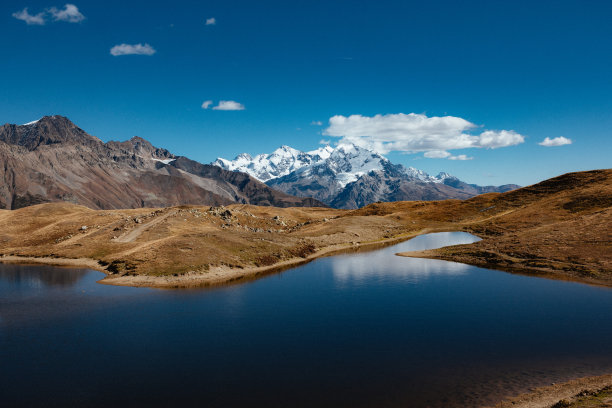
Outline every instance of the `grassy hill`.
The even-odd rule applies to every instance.
[[[442,231],[469,231],[484,239],[477,243],[415,253],[409,255],[458,261],[486,267],[612,286],[612,169],[567,174],[511,192],[484,194],[465,201],[458,200],[376,203],[357,210],[338,210],[323,208],[282,208],[235,205],[224,207],[185,206],[153,209],[113,210],[94,210],[66,203],[43,204],[12,211],[0,209],[0,253],[6,262],[39,262],[93,267],[109,274],[103,282],[115,284],[173,287],[225,283],[296,265],[318,257],[338,252],[367,249],[404,240],[422,233]]]

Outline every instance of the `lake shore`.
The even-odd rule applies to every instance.
[[[191,288],[224,285],[249,281],[269,274],[278,273],[310,262],[322,257],[366,251],[371,251],[396,244],[424,234],[444,231],[423,230],[410,234],[381,240],[376,242],[339,244],[322,248],[303,258],[294,258],[271,265],[259,267],[255,266],[239,268],[233,268],[225,266],[214,267],[205,272],[189,272],[178,276],[170,275],[162,276],[140,275],[125,275],[117,276],[109,273],[107,269],[96,260],[88,258],[78,258],[74,259],[43,256],[23,256],[5,255],[0,257],[0,263],[26,264],[84,268],[95,270],[107,275],[97,283],[111,285],[137,287],[166,288]]]
[[[587,377],[574,379],[566,382],[537,388],[531,391],[505,400],[489,408],[502,408],[506,407],[521,408],[572,408],[587,407],[591,408],[612,406],[612,374],[599,376]]]
[[[573,270],[571,265],[551,259],[540,258],[537,265],[530,264],[532,260],[511,256],[504,252],[504,248],[500,248],[495,251],[481,251],[475,248],[475,243],[470,245],[452,246],[430,250],[402,252],[395,254],[398,256],[414,258],[435,259],[466,264],[487,269],[501,270],[505,272],[541,278],[568,281],[599,286],[612,287],[612,280],[607,276],[602,277],[585,273],[580,270]],[[510,248],[506,248],[506,252],[511,252]]]

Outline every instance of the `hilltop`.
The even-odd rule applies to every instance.
[[[81,264],[101,270],[109,275],[102,281],[111,284],[173,287],[217,284],[256,276],[262,273],[289,267],[332,253],[372,248],[404,240],[423,233],[442,231],[469,231],[483,238],[480,242],[409,255],[453,260],[486,267],[612,286],[612,170],[595,170],[563,175],[535,185],[504,193],[488,193],[467,200],[419,201],[372,204],[357,210],[339,210],[327,208],[279,208],[248,205],[208,206],[186,206],[121,210],[95,210],[67,203],[41,204],[13,211],[0,210],[0,250],[4,261],[41,262],[60,264]]]
[[[458,207],[450,204],[446,210],[455,221],[464,225],[463,229],[483,237],[483,241],[470,245],[462,245],[405,255],[451,260],[486,267],[519,272],[523,271],[556,277],[610,284],[612,267],[612,170],[597,170],[585,172],[566,174],[525,188],[499,195],[487,194],[479,196]],[[439,210],[430,212],[429,217],[441,216]]]

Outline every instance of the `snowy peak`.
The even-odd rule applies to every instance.
[[[434,178],[438,181],[435,181],[441,183],[448,179],[456,179],[458,178],[446,172],[441,172]]]
[[[331,154],[334,150],[331,146],[327,145],[324,147],[322,147],[312,151],[306,152],[310,155],[314,157],[317,156],[322,160],[329,158]]]
[[[457,178],[445,172],[441,172],[436,176],[432,176],[425,172],[421,170],[417,169],[413,167],[408,167],[405,171],[407,175],[411,177],[419,180],[424,182],[437,183],[443,183],[447,179],[453,179]]]
[[[230,160],[219,158],[211,164],[213,164],[227,170],[244,172],[264,182],[287,175],[299,169],[321,161],[329,156],[329,151],[324,148],[318,149],[312,152],[303,152],[286,145],[283,145],[269,154],[260,154],[253,157],[246,153],[239,154],[234,160]]]
[[[299,170],[306,171],[313,167],[325,166],[330,172],[336,175],[339,183],[342,187],[373,170],[383,170],[382,163],[389,160],[374,152],[351,144],[342,144],[334,148],[328,145],[309,152],[305,152],[283,145],[270,154],[262,154],[252,157],[246,153],[240,154],[233,160],[218,158],[213,164],[228,170],[244,172],[264,182],[285,176]],[[317,169],[314,173],[320,173],[322,169]]]
[[[245,161],[252,161],[252,157],[247,153],[243,153],[239,155],[238,155],[235,160]]]
[[[337,180],[340,186],[344,187],[349,183],[356,181],[360,177],[372,171],[383,171],[384,165],[388,160],[379,154],[352,144],[341,144],[334,149],[327,160],[329,166],[336,175]]]
[[[334,178],[337,185],[342,188],[348,184],[373,171],[385,171],[385,165],[391,163],[385,157],[373,151],[351,144],[340,144],[334,148],[328,145],[311,151],[305,152],[283,145],[269,154],[260,154],[254,157],[246,153],[239,154],[234,160],[219,158],[212,164],[227,170],[244,172],[264,182],[284,177],[298,170],[301,177],[319,177],[322,173]],[[409,178],[424,182],[437,183],[442,183],[445,179],[454,177],[446,173],[441,173],[437,176],[433,177],[423,171],[412,167],[404,168],[400,166],[402,172]]]
[[[450,198],[465,199],[484,192],[501,191],[503,187],[488,186],[484,187],[468,184],[445,172],[432,176],[421,170],[392,163],[379,153],[351,144],[340,144],[334,147],[328,145],[308,152],[299,151],[288,146],[282,146],[269,154],[260,154],[254,157],[247,154],[238,155],[234,160],[218,159],[213,164],[228,170],[244,172],[264,182],[273,189],[301,197],[311,197],[337,208],[356,208],[378,201],[417,200],[438,200]],[[511,185],[507,189],[515,188]]]

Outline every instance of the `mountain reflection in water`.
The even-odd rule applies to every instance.
[[[2,265],[2,273],[0,273],[0,280],[19,285],[20,286],[39,287],[44,286],[51,287],[55,286],[64,287],[68,287],[76,285],[82,278],[90,272],[88,269],[64,268],[60,268],[52,266],[39,266],[33,267],[30,265],[12,264]]]

